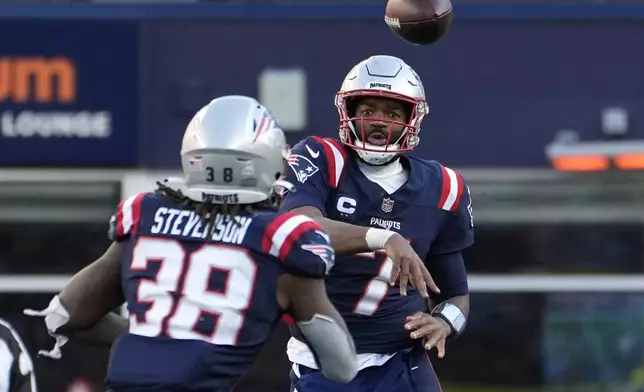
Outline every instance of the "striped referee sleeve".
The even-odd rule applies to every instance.
[[[0,392],[37,392],[35,377],[32,361],[20,337],[7,321],[0,319]]]

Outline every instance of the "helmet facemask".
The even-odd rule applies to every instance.
[[[340,127],[339,132],[342,143],[354,149],[365,162],[374,165],[382,165],[391,161],[400,153],[413,150],[419,143],[419,131],[422,120],[428,112],[428,107],[425,100],[383,90],[364,89],[337,93],[335,102],[340,118]],[[356,115],[355,111],[357,104],[356,100],[369,97],[378,98],[388,98],[403,103],[405,107],[408,121],[371,117],[361,117]],[[368,136],[365,132],[365,124],[369,121],[375,121],[387,123],[387,139],[384,145],[375,145],[368,142]],[[391,128],[403,126],[403,129],[399,136],[393,133]],[[393,136],[397,140],[392,140]]]

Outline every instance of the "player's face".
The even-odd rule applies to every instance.
[[[361,99],[356,108],[355,117],[362,120],[353,122],[358,136],[364,138],[364,142],[377,146],[383,146],[394,143],[399,139],[403,131],[408,120],[403,103],[393,99],[374,97]]]

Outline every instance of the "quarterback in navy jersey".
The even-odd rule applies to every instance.
[[[129,314],[127,330],[113,343],[107,375],[108,390],[115,392],[178,391],[229,391],[252,364],[262,347],[285,313],[295,318],[297,328],[312,346],[318,363],[326,375],[340,383],[349,382],[357,373],[355,347],[344,322],[327,297],[323,280],[333,264],[335,255],[324,230],[311,218],[300,214],[276,212],[281,198],[276,188],[291,186],[281,178],[288,152],[284,135],[265,108],[250,97],[228,96],[213,100],[194,116],[184,135],[181,154],[185,178],[167,180],[153,193],[136,194],[124,200],[111,220],[109,233],[113,243],[104,256],[76,275],[45,311],[27,313],[44,317],[48,329],[57,339],[56,351],[65,342],[64,334],[88,328],[101,329],[102,317],[125,301]],[[60,351],[47,355],[60,357]]]
[[[467,278],[461,251],[473,244],[473,220],[469,190],[459,173],[434,161],[401,155],[418,145],[421,121],[429,111],[422,83],[414,70],[400,59],[389,56],[373,56],[357,65],[349,72],[335,101],[341,119],[339,139],[310,137],[294,146],[288,161],[291,168],[285,179],[296,186],[285,197],[280,209],[310,215],[328,231],[337,256],[336,263],[326,279],[327,294],[345,320],[356,344],[359,373],[351,383],[342,385],[327,379],[317,369],[313,353],[296,330],[288,344],[287,353],[293,365],[291,390],[299,392],[425,391],[440,392],[440,386],[425,351],[436,347],[439,359],[444,356],[446,338],[461,335],[465,326],[469,305]],[[426,300],[424,286],[412,278],[413,287],[407,287],[408,279],[423,272],[426,268],[438,287],[431,291],[431,301]],[[406,267],[399,260],[410,255],[413,262]],[[399,287],[392,287],[392,277],[397,275]]]

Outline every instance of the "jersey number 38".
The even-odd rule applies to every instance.
[[[255,261],[244,249],[221,245],[206,245],[188,254],[179,241],[161,238],[141,237],[134,248],[130,268],[133,272],[140,271],[147,271],[151,263],[160,263],[155,279],[140,279],[137,291],[137,303],[150,305],[143,314],[130,314],[130,333],[151,337],[160,336],[164,331],[170,338],[181,339],[197,339],[220,345],[235,345],[245,321],[245,312],[249,305],[253,292],[257,267]],[[209,280],[213,272],[226,274],[226,282],[221,290],[216,291],[209,288]],[[194,327],[206,316],[213,316],[215,321],[209,332],[197,331]]]

